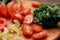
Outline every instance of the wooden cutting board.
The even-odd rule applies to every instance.
[[[49,34],[49,36],[43,40],[56,40],[57,38],[60,34],[60,28],[53,28],[49,29],[45,29],[48,30]],[[29,0],[31,1],[27,1],[23,2],[25,8],[31,8],[32,10],[32,11],[36,8],[33,8],[31,4],[33,1]],[[27,40],[29,40],[28,38]]]

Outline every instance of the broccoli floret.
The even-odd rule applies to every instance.
[[[42,4],[40,7],[34,10],[33,15],[34,19],[34,23],[40,24],[41,25],[45,28],[48,28],[53,27],[51,28],[55,27],[57,22],[60,21],[60,16],[59,18],[58,10],[59,8],[57,4],[53,4],[50,6],[49,6],[46,4]]]

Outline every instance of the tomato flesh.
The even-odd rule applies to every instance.
[[[34,7],[38,7],[43,3],[39,2],[32,2],[32,6]]]
[[[32,36],[33,39],[42,39],[48,36],[48,32],[44,30],[44,31],[38,33],[34,33]]]
[[[30,25],[24,24],[22,26],[22,31],[25,36],[31,36],[33,32],[32,27],[31,29]]]
[[[42,26],[36,24],[32,24],[31,26],[33,30],[33,31],[37,33],[37,32],[41,32],[43,30],[42,27]]]
[[[31,9],[27,9],[23,10],[19,13],[25,16],[29,14],[31,14]]]
[[[11,13],[11,18],[12,20],[17,19],[21,24],[23,22],[24,18],[25,17],[18,13],[13,13],[12,15]]]
[[[24,19],[23,23],[28,24],[32,24],[33,22],[33,15],[31,14],[27,15],[26,15]]]
[[[5,25],[6,27],[7,21],[7,20],[3,18],[0,18],[0,31],[4,30]]]

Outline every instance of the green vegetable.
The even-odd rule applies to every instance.
[[[3,0],[0,0],[0,4],[1,4]]]
[[[4,0],[5,2],[7,4],[13,0]],[[0,4],[4,1],[2,0],[0,0]]]
[[[6,4],[7,4],[13,0],[5,0]]]
[[[45,28],[50,28],[53,27],[51,28],[55,27],[57,22],[60,21],[60,18],[58,12],[59,8],[57,4],[53,4],[50,6],[49,6],[46,4],[42,4],[40,7],[34,10],[33,15],[34,19],[34,23],[40,24],[41,25]]]

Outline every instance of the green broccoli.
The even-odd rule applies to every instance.
[[[53,4],[50,6],[49,6],[46,4],[42,4],[40,7],[34,10],[33,15],[34,19],[34,23],[40,24],[41,25],[45,28],[49,28],[53,27],[51,28],[55,27],[57,22],[60,21],[60,18],[58,12],[59,6],[58,8],[57,4]]]

